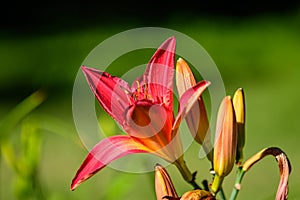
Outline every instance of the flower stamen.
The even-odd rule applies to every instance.
[[[132,99],[133,97],[134,101],[143,100],[151,100],[152,98],[150,94],[148,94],[148,85],[145,83],[142,84],[138,81],[136,81],[136,85],[137,85],[135,92],[132,93]]]
[[[140,93],[140,85],[139,81],[136,81],[137,87],[137,93]]]

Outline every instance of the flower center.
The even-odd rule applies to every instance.
[[[145,99],[152,100],[152,98],[151,96],[148,92],[148,85],[146,83],[140,84],[140,82],[138,81],[136,81],[137,87],[136,91],[132,93],[132,99],[133,97],[134,101],[145,100]]]

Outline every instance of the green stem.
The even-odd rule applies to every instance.
[[[226,200],[225,194],[222,187],[222,183],[224,179],[225,178],[218,176],[220,175],[215,174],[213,180],[211,187],[211,190],[214,195],[220,194],[219,195],[222,200]]]
[[[185,162],[182,157],[180,158],[173,163],[177,167],[185,181],[192,185],[194,188],[195,189],[201,189],[201,188],[195,181],[196,172],[195,172],[192,174],[188,168]]]
[[[221,186],[219,193],[220,196],[222,200],[226,200],[225,194],[223,189]]]
[[[243,171],[242,168],[239,168],[238,171],[235,182],[235,184],[230,197],[230,200],[235,200],[237,196],[240,189],[241,185],[240,185],[242,180],[245,173],[244,169]]]
[[[216,194],[220,191],[222,184],[222,183],[224,179],[225,178],[221,177],[217,174],[215,174],[213,180],[211,187],[212,192],[215,194]]]

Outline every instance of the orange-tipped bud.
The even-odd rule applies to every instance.
[[[236,162],[239,166],[242,163],[243,159],[243,150],[245,143],[245,102],[244,93],[242,88],[239,88],[235,93],[233,97],[233,104],[235,112],[237,125],[238,138],[237,149]]]
[[[196,142],[202,145],[203,148],[206,153],[209,160],[212,161],[212,155],[211,151],[212,149],[210,133],[209,127],[209,123],[206,110],[203,99],[201,95],[197,102],[193,105],[185,119],[190,130]],[[178,58],[176,66],[176,83],[178,91],[180,98],[184,92],[195,85],[196,85],[196,81],[192,72],[190,68],[186,62],[182,58]]]
[[[218,192],[222,184],[224,177],[228,175],[231,171],[234,165],[236,157],[237,140],[237,136],[236,123],[235,114],[231,98],[230,96],[226,96],[223,100],[220,106],[217,119],[214,152],[214,156],[213,165],[215,173],[214,179],[212,184],[212,188],[211,188],[214,193]]]
[[[157,164],[156,163],[155,170],[155,188],[157,200],[161,200],[165,197],[167,196],[169,197],[178,198],[175,188],[170,177],[168,173],[161,165]]]

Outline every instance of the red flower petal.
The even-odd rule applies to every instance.
[[[101,141],[97,144],[93,148],[87,156],[81,166],[78,170],[72,182],[71,186],[71,190],[73,190],[80,184],[84,181],[88,179],[108,164],[113,161],[119,158],[130,154],[141,153],[149,153],[150,151],[149,149],[138,143],[128,136],[112,136]]]
[[[180,98],[179,105],[179,110],[174,123],[173,128],[175,131],[179,126],[181,121],[187,114],[195,103],[196,102],[197,102],[199,98],[204,91],[210,84],[210,83],[211,82],[203,80],[205,81],[198,82],[196,85],[184,92]]]
[[[172,110],[173,85],[174,71],[174,62],[176,42],[176,37],[170,37],[159,47],[152,57],[147,66],[146,70],[144,74],[144,81],[148,86],[149,89],[148,92],[153,99],[157,102],[164,103],[168,109]]]
[[[85,75],[90,87],[97,99],[100,104],[108,114],[110,114],[119,124],[123,126],[124,117],[124,113],[125,109],[129,106],[131,97],[128,94],[130,90],[128,83],[121,79],[117,77],[111,75],[105,72],[99,71],[99,70],[82,66],[81,68]]]

